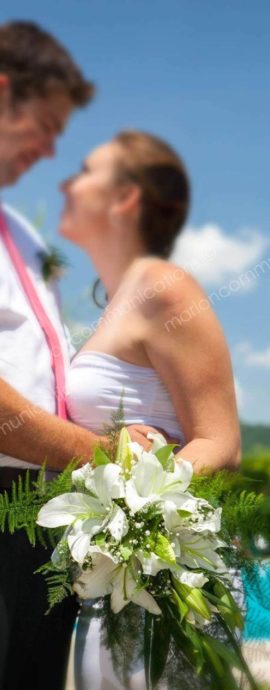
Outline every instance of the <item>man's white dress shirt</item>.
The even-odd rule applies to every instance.
[[[32,309],[3,241],[0,235],[0,376],[31,402],[54,415],[56,409],[54,374],[51,367],[51,354],[43,331]],[[45,282],[42,275],[42,262],[38,252],[47,252],[46,245],[31,224],[16,211],[4,204],[1,207],[13,239],[24,260],[42,303],[59,336],[66,368],[69,366],[70,355],[66,331],[60,317],[59,300],[56,281],[52,280]],[[0,412],[0,452],[1,450],[1,436],[7,439],[18,430],[25,421],[33,418],[27,406],[18,415],[3,419]],[[37,468],[37,466],[5,455],[0,453],[0,467],[4,466]]]

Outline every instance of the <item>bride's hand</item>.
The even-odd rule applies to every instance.
[[[137,442],[143,446],[144,450],[150,451],[152,446],[152,440],[148,439],[147,436],[148,432],[155,433],[161,433],[166,439],[167,443],[179,443],[179,440],[169,437],[167,433],[163,429],[145,425],[139,424],[132,424],[134,425],[127,426],[127,428],[132,440]]]

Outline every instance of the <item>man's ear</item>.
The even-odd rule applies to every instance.
[[[10,105],[11,88],[10,87],[10,80],[9,76],[5,74],[0,72],[0,112],[1,114],[6,111],[7,107],[8,109]]]
[[[10,80],[9,76],[5,74],[0,72],[0,91],[5,91],[10,89]]]

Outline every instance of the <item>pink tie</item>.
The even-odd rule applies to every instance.
[[[58,416],[66,420],[67,416],[65,397],[65,368],[61,345],[57,332],[48,317],[41,302],[36,289],[28,273],[23,260],[12,238],[3,213],[0,208],[0,234],[19,277],[23,288],[30,303],[33,311],[44,333],[51,353],[51,364],[55,379],[55,385],[56,407]]]

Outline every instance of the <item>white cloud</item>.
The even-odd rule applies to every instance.
[[[251,344],[247,342],[242,342],[237,345],[234,351],[234,354],[241,359],[241,363],[247,366],[255,367],[259,367],[267,369],[270,369],[270,347],[268,347],[263,350],[257,351],[253,349]]]
[[[265,251],[270,245],[269,241],[258,231],[249,229],[239,231],[234,235],[226,234],[220,226],[210,223],[198,228],[189,227],[177,241],[172,256],[174,262],[190,271],[205,285],[219,285],[233,278],[237,277],[254,266],[263,256]],[[253,279],[251,275],[249,280],[242,289],[251,289],[256,281],[256,273]]]
[[[262,351],[251,351],[247,354],[245,359],[245,363],[250,366],[257,366],[262,367],[268,369],[270,369],[270,347],[269,347]]]

